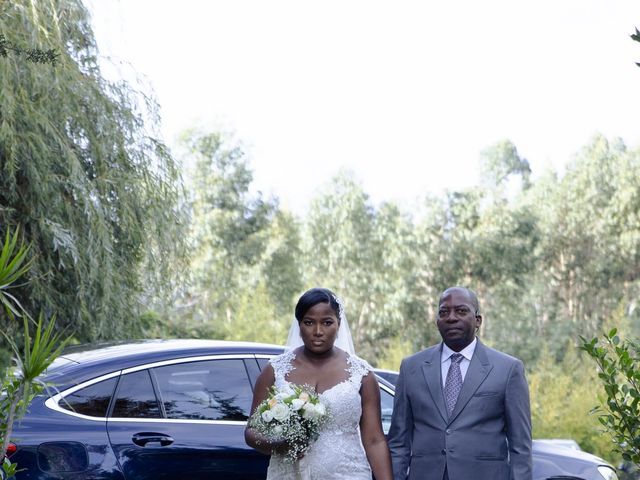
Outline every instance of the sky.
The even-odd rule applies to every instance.
[[[549,168],[560,171],[596,133],[622,138],[630,148],[640,146],[637,118],[640,107],[640,46],[629,37],[640,25],[640,0],[482,0],[417,1],[343,0],[88,0],[100,52],[116,67],[109,75],[128,77],[135,70],[153,90],[161,106],[162,134],[171,147],[181,131],[195,126],[228,133],[245,146],[256,189],[279,198],[282,205],[295,211],[302,211],[340,169],[351,170],[375,203],[388,200],[408,204],[426,195],[477,184],[480,151],[505,138],[514,142],[520,155],[529,160],[535,178]]]

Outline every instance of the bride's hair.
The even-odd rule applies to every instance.
[[[300,322],[309,309],[319,303],[328,303],[335,312],[338,319],[341,319],[341,305],[338,301],[337,298],[333,292],[325,288],[312,288],[304,293],[299,299],[295,308],[295,317]]]

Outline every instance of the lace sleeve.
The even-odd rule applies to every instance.
[[[373,368],[368,362],[354,355],[349,356],[347,361],[348,365],[347,371],[350,375],[349,381],[355,386],[359,388],[363,377],[367,375]]]
[[[292,364],[293,359],[295,358],[295,354],[293,350],[288,350],[286,352],[271,359],[270,362],[274,370],[275,382],[276,387],[279,388],[283,387],[287,382],[286,377],[294,368]]]

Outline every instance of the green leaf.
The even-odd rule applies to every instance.
[[[0,255],[0,302],[10,318],[21,317],[24,310],[18,299],[7,291],[28,271],[31,266],[33,259],[28,259],[29,247],[22,245],[18,246],[19,228],[13,233],[7,231]]]

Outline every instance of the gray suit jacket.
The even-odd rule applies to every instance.
[[[467,371],[461,392],[450,419],[447,415],[442,387],[441,362],[442,344],[435,345],[403,360],[396,387],[393,417],[388,438],[392,459],[395,480],[442,480],[446,465],[449,480],[532,480],[531,443],[531,425],[529,395],[523,364],[520,360],[488,347],[478,342]]]

